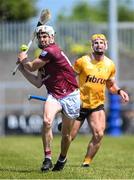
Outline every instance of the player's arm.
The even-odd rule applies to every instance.
[[[21,52],[18,56],[18,62],[22,64],[23,65],[25,69],[30,70],[28,71],[33,72],[39,69],[44,66],[45,66],[45,64],[49,61],[45,60],[44,62],[41,58],[37,58],[32,61],[29,61],[27,58],[27,54],[25,52]]]
[[[34,74],[27,70],[28,69],[23,68],[25,67],[21,64],[20,63],[19,70],[28,81],[36,87],[39,88],[42,86],[42,77],[40,71],[38,71],[38,74]]]
[[[79,84],[79,77],[81,70],[81,59],[80,58],[76,60],[73,66],[74,73],[78,84]]]
[[[123,90],[119,88],[114,79],[110,79],[106,81],[106,85],[108,89],[111,93],[120,95],[122,99],[124,102],[128,102],[129,101],[129,97],[127,93]]]
[[[79,84],[79,75],[75,70],[74,73],[77,83]]]
[[[110,79],[106,81],[106,85],[109,91],[114,94],[117,94],[119,89],[120,89],[115,82],[115,80],[114,79]]]

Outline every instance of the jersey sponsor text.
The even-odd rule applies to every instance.
[[[88,75],[85,82],[89,82],[96,83],[105,84],[106,82],[106,80],[101,78],[96,78],[98,77]]]

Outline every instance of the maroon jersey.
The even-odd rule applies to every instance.
[[[39,57],[41,59],[44,61],[48,61],[46,65],[40,70],[43,71],[42,77],[43,81],[43,84],[46,86],[48,93],[52,94],[55,98],[62,98],[64,97],[75,90],[78,86],[76,81],[73,69],[69,60],[64,53],[59,47],[58,45],[54,43],[43,49],[42,52]]]

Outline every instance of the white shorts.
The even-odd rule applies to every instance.
[[[55,98],[50,94],[48,95],[47,100],[48,101],[52,101],[60,103],[60,104],[62,107],[62,111],[68,118],[73,119],[77,119],[75,118],[79,117],[80,111],[80,92],[78,89],[74,91],[65,97],[61,99],[57,99]]]

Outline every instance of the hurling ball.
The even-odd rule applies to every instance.
[[[22,44],[20,48],[21,51],[26,51],[28,48],[28,46],[24,44]]]

